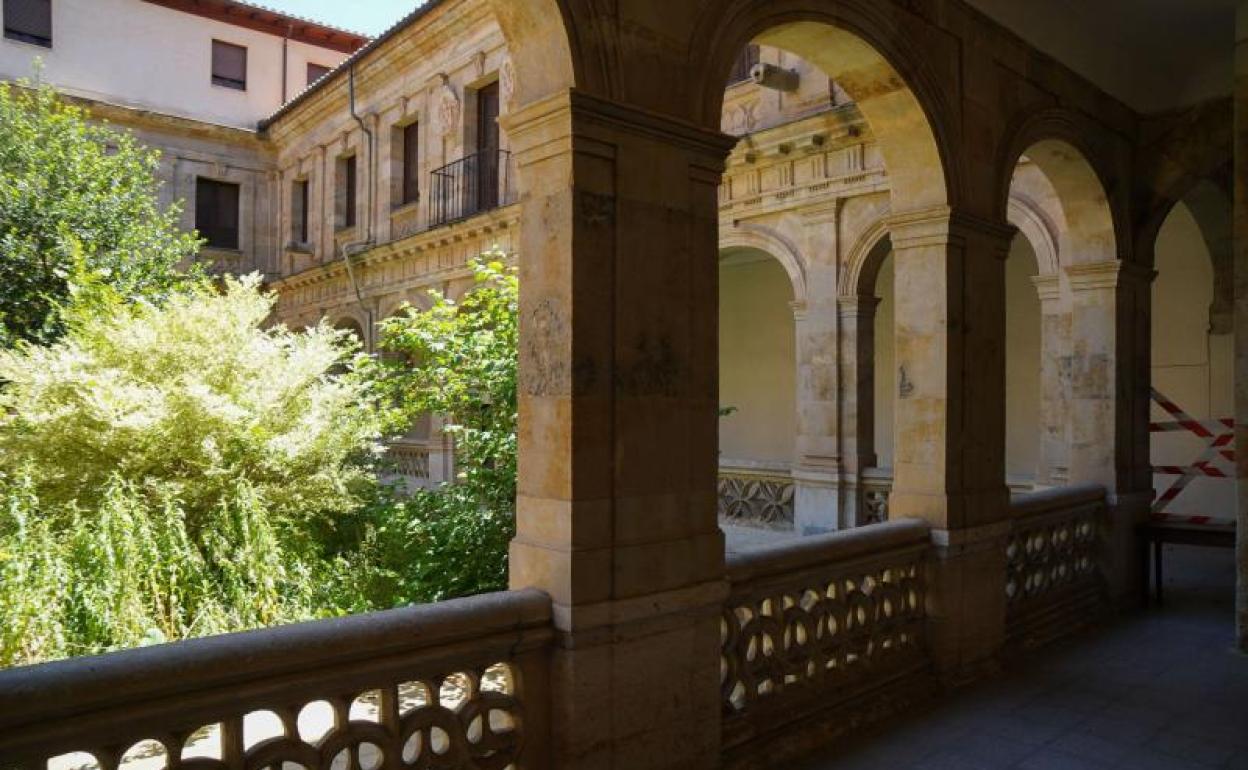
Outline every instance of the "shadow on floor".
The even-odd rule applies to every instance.
[[[1072,770],[1115,768],[1135,770],[1194,770],[1212,768],[1248,770],[1248,657],[1233,651],[1234,557],[1230,550],[1167,546],[1166,607],[1139,613],[1047,649],[1012,665],[1003,675],[950,695],[927,711],[888,726],[831,755],[795,766],[793,770]]]

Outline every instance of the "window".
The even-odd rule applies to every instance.
[[[209,247],[225,249],[239,249],[240,186],[236,184],[198,177],[196,187],[196,227],[201,237],[205,238]]]
[[[52,15],[51,0],[3,0],[3,16],[4,36],[10,39],[47,47],[52,47]]]
[[[215,40],[212,43],[212,82],[216,85],[239,90],[246,90],[247,70],[247,48]]]
[[[357,160],[356,156],[352,155],[341,158],[338,163],[338,169],[339,173],[337,198],[340,204],[338,221],[340,229],[347,229],[356,226],[356,216]]]
[[[401,200],[404,205],[419,200],[420,184],[420,175],[419,162],[420,156],[419,133],[419,123],[412,123],[402,128],[402,182],[403,186]]]
[[[312,63],[307,63],[307,85],[310,86],[332,71],[330,67]]]
[[[309,219],[310,185],[308,180],[299,180],[294,182],[292,194],[292,240],[299,245],[305,245],[309,243]]]

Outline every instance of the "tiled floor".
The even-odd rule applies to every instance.
[[[1231,651],[1234,569],[1231,551],[1176,547],[1167,552],[1167,605],[1053,647],[997,678],[956,694],[898,725],[793,770],[1073,770],[1115,768],[1135,770],[1248,769],[1248,657]]]

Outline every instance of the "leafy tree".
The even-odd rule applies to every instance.
[[[47,344],[62,333],[64,326],[60,309],[68,303],[75,284],[92,279],[103,280],[126,300],[162,297],[184,280],[174,269],[196,255],[199,243],[195,236],[178,231],[179,208],[161,209],[156,197],[160,186],[155,177],[159,154],[139,146],[131,135],[88,120],[85,111],[62,102],[50,87],[0,84],[0,348],[10,347],[20,340]]]
[[[402,404],[410,418],[422,413],[445,415],[447,433],[454,438],[458,476],[454,483],[432,490],[419,490],[401,504],[405,514],[379,521],[373,547],[380,551],[380,563],[391,565],[392,589],[401,601],[433,601],[506,587],[508,544],[514,535],[517,461],[517,402],[518,284],[514,269],[506,268],[503,254],[495,250],[474,265],[476,285],[459,303],[436,291],[430,293],[434,303],[428,311],[411,310],[381,325],[382,348],[391,354],[386,379],[396,402]]]

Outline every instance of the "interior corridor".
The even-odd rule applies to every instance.
[[[1038,654],[1012,662],[1003,674],[933,704],[929,709],[898,722],[889,721],[835,755],[800,765],[798,770],[1074,770],[1112,768],[1142,770],[1248,769],[1248,659],[1233,651],[1234,556],[1230,550],[1167,546],[1166,607],[1132,614],[1112,624],[1073,637]]]

